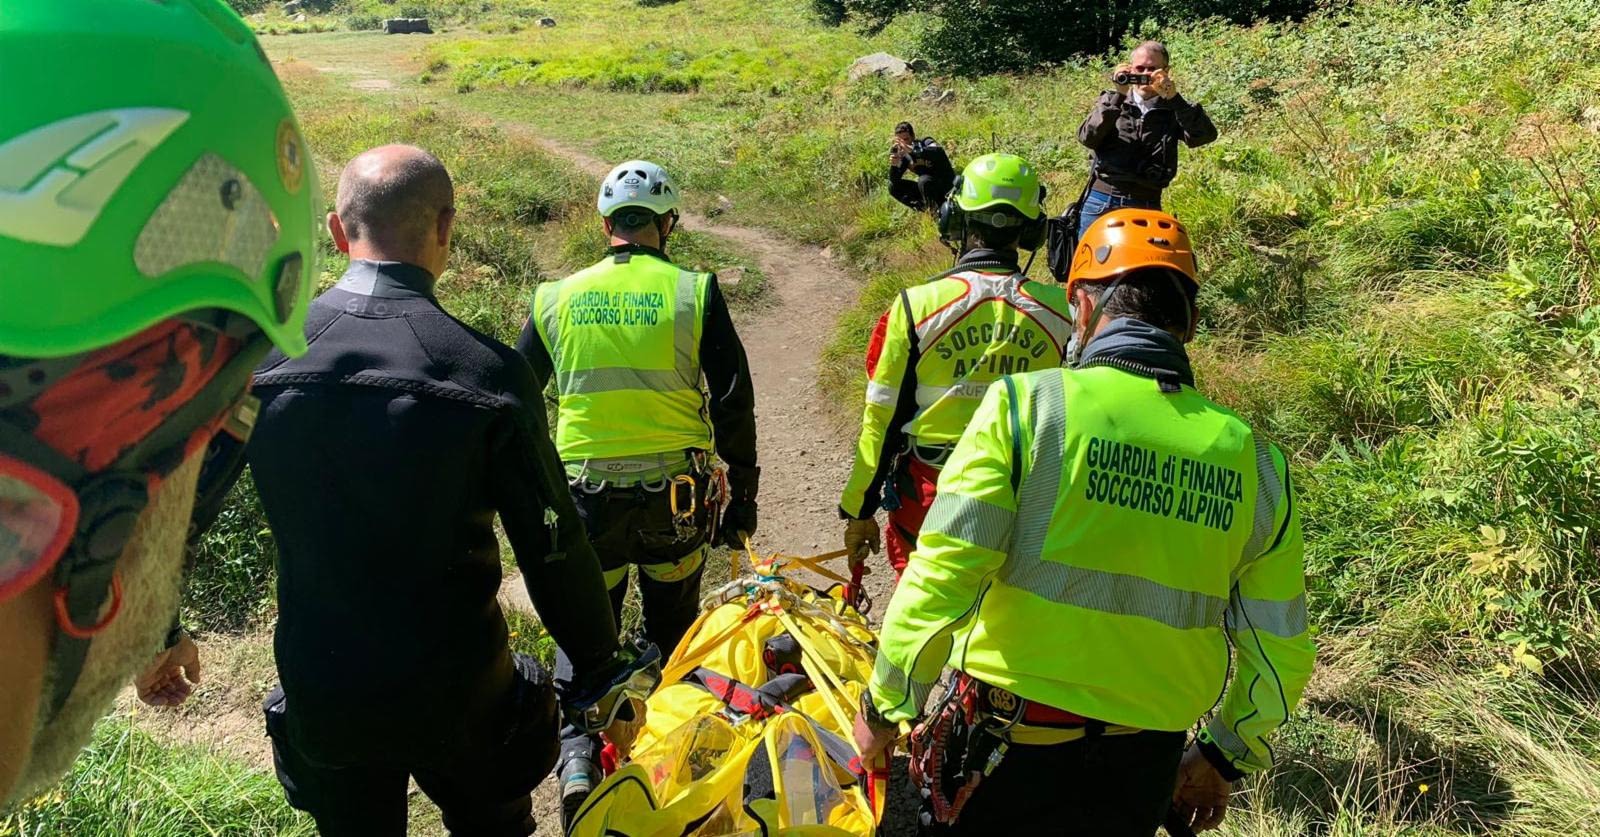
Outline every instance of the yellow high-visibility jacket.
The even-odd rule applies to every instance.
[[[853,466],[839,505],[845,516],[860,519],[873,515],[879,507],[879,495],[893,456],[900,451],[902,433],[918,444],[932,446],[953,444],[961,435],[988,385],[1003,375],[1060,366],[1073,327],[1064,288],[1026,280],[1018,272],[970,269],[905,290],[880,320],[868,353],[868,384],[860,434]]]
[[[915,552],[887,610],[871,689],[876,709],[893,721],[916,717],[945,663],[1025,698],[1117,725],[1172,732],[1188,728],[1218,701],[1229,667],[1229,638],[1237,655],[1221,708],[1202,735],[1202,746],[1215,747],[1239,773],[1269,765],[1268,735],[1287,720],[1311,673],[1315,653],[1307,627],[1301,530],[1284,457],[1235,414],[1200,395],[1187,380],[1157,382],[1140,364],[1110,361],[1009,377],[992,386],[946,465]]]

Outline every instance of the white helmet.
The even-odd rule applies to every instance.
[[[600,216],[608,218],[617,210],[626,207],[642,207],[662,216],[677,209],[679,201],[677,189],[668,175],[660,166],[644,160],[633,160],[616,166],[604,179],[598,197],[597,206]]]

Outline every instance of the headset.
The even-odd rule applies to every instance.
[[[1048,215],[1044,208],[1048,190],[1044,183],[1039,183],[1039,197],[1040,215],[1036,218],[1030,219],[1004,209],[984,210],[970,213],[959,205],[956,200],[964,185],[964,176],[958,175],[949,194],[939,209],[937,218],[938,230],[941,240],[954,249],[959,249],[965,242],[969,220],[995,228],[1018,226],[1022,227],[1018,240],[1018,248],[1036,252],[1044,243],[1047,231]]]

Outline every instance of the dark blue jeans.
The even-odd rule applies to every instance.
[[[1125,196],[1109,194],[1099,190],[1092,190],[1086,198],[1082,208],[1078,235],[1080,240],[1091,225],[1102,215],[1113,210],[1125,208],[1161,209],[1159,200],[1153,202]]]

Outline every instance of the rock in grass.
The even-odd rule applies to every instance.
[[[889,78],[901,78],[911,75],[913,71],[907,61],[885,52],[879,52],[858,58],[851,65],[848,71],[848,79],[853,82],[871,76],[879,76]]]
[[[393,18],[384,20],[384,30],[386,34],[407,34],[412,33],[433,34],[427,18]]]
[[[544,17],[539,19],[538,24],[540,27],[547,28],[551,28],[557,26],[557,21],[551,17]]]

